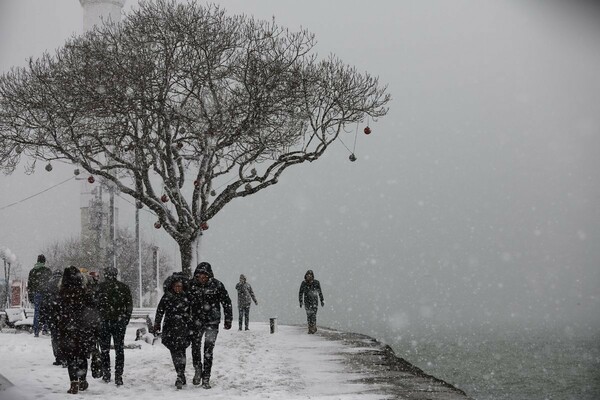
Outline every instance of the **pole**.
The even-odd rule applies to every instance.
[[[116,238],[115,203],[114,186],[111,181],[109,184],[109,196],[110,218],[109,224],[110,230],[110,235],[111,245],[110,256],[113,267],[117,269],[116,246]]]
[[[8,284],[9,276],[7,270],[7,263],[3,253],[4,270],[5,280],[5,286],[6,292],[5,299],[4,299],[6,303],[5,306],[5,308],[9,308],[10,303],[9,302],[9,293],[8,295],[9,287],[9,282]]]
[[[160,262],[159,261],[159,249],[160,248],[156,247],[156,282],[157,280],[156,285],[157,294],[160,293],[159,266]]]
[[[137,247],[138,259],[138,270],[139,292],[139,307],[141,308],[143,307],[142,300],[142,296],[143,292],[142,287],[142,270],[141,249],[140,226],[140,218],[139,214],[140,206],[139,202],[136,202],[135,223],[135,230]]]

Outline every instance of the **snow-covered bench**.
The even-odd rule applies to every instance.
[[[8,308],[3,312],[7,316],[5,321],[7,326],[15,329],[22,330],[31,331],[33,326],[33,311],[22,308]]]

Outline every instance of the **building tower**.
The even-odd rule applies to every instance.
[[[81,241],[87,245],[95,244],[97,249],[98,263],[116,266],[115,238],[116,234],[118,217],[118,209],[115,205],[114,186],[109,183],[98,179],[93,185],[83,179],[81,188],[80,205],[81,227]],[[90,31],[95,25],[99,25],[106,21],[120,22],[122,11],[126,0],[79,0],[83,10],[83,31]],[[109,194],[109,203],[104,203],[103,192]]]
[[[105,21],[110,19],[114,22],[119,22],[121,18],[121,14],[126,0],[79,0],[81,5],[83,8],[83,27],[84,31],[90,30],[94,25],[101,24],[103,20]]]

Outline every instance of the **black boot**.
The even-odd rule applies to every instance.
[[[115,376],[115,383],[117,386],[121,386],[123,385],[123,381],[122,376]]]
[[[79,391],[85,391],[89,386],[88,382],[84,379],[79,381]]]
[[[71,381],[70,388],[67,392],[67,393],[72,394],[77,394],[79,389],[79,382],[77,381]]]
[[[202,373],[201,369],[196,369],[195,372],[195,374],[193,378],[193,384],[195,385],[199,385],[202,381]]]
[[[183,385],[183,381],[181,379],[179,375],[176,380],[175,385],[178,390],[182,389]]]
[[[209,382],[209,378],[203,378],[202,381],[202,387],[205,389],[211,389],[211,386]]]

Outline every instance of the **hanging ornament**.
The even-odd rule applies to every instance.
[[[91,184],[93,184],[95,181],[95,179],[93,175],[90,175],[87,179],[87,181]]]
[[[185,134],[186,132],[186,131],[185,127],[181,127],[179,130],[179,131],[181,134]]]
[[[74,171],[74,175],[77,176],[80,174],[80,171],[77,167]]]
[[[364,129],[364,133],[367,135],[369,135],[372,131],[370,127],[368,126],[367,125]]]
[[[142,209],[143,207],[143,205],[141,201],[136,201],[136,206],[138,209]]]
[[[248,191],[252,189],[252,187],[250,183],[247,183],[245,186],[245,190],[249,190]]]
[[[178,149],[182,149],[183,147],[183,143],[181,142],[177,142],[176,146]]]
[[[354,153],[352,153],[351,155],[350,153],[349,160],[352,162],[356,161],[357,158],[356,157]]]
[[[50,162],[47,162],[49,163],[45,166],[45,170],[49,172],[52,171],[53,168]]]
[[[195,187],[199,187],[200,185],[200,181],[198,180],[194,180],[194,181],[193,183]]]
[[[161,197],[161,201],[164,203],[168,202],[169,201],[169,197],[165,194],[164,193]]]
[[[211,190],[210,193],[211,196],[216,196],[216,191],[215,190]]]
[[[205,230],[209,229],[209,226],[207,222],[202,222],[200,225],[201,230],[205,231]]]
[[[154,224],[154,226],[156,229],[160,229],[161,228],[161,224],[160,221],[156,221]]]
[[[257,174],[257,170],[254,168],[252,168],[251,171],[251,175],[253,176]]]

